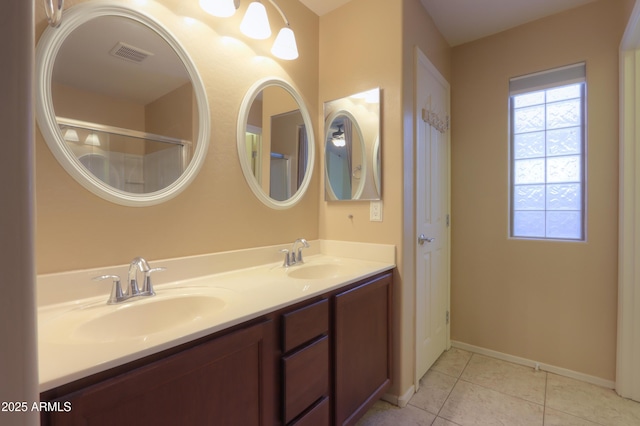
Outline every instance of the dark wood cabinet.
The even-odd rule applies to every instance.
[[[170,356],[59,398],[61,402],[71,401],[72,411],[47,413],[43,418],[43,425],[129,426],[153,425],[271,425],[273,417],[273,370],[272,366],[273,340],[273,325],[270,320],[209,341]]]
[[[387,272],[325,294],[310,301],[297,304],[219,333],[51,390],[40,395],[43,401],[59,402],[62,407],[70,401],[72,409],[68,412],[43,412],[41,418],[42,425],[126,426],[131,425],[254,425],[321,426],[354,424],[390,385],[390,368],[391,273]]]
[[[310,413],[307,412],[321,400],[328,400],[330,389],[330,344],[328,335],[330,326],[329,313],[329,303],[327,298],[283,314],[282,345],[284,353],[282,359],[283,409],[283,419],[285,424],[303,424],[310,421],[307,417]],[[324,423],[316,423],[316,426],[329,426],[329,419]],[[315,411],[311,417],[318,416],[321,409]]]
[[[334,346],[335,389],[333,397],[335,402],[334,417],[336,426],[354,424],[376,400],[380,398],[391,383],[391,346],[390,332],[391,310],[391,275],[388,274],[338,294],[334,301]]]

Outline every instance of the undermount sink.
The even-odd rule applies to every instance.
[[[349,272],[349,269],[343,265],[337,264],[324,263],[322,264],[317,264],[303,265],[294,267],[287,272],[288,277],[296,279],[325,279],[334,278]]]
[[[41,331],[50,341],[62,341],[67,340],[100,343],[134,339],[147,339],[148,336],[173,330],[215,316],[227,306],[233,297],[231,290],[217,289],[219,291],[212,291],[196,293],[182,292],[172,293],[126,302],[116,305],[95,305],[73,309],[61,314],[41,325]]]

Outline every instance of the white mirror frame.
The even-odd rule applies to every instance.
[[[309,112],[301,96],[293,86],[284,80],[277,77],[268,77],[258,81],[252,85],[243,99],[238,117],[237,130],[237,142],[238,156],[243,173],[250,188],[255,195],[262,203],[271,208],[280,210],[290,208],[297,204],[305,194],[312,178],[315,155],[315,143],[312,122]],[[298,105],[307,131],[307,167],[302,183],[296,192],[288,199],[283,201],[275,200],[265,193],[252,172],[250,162],[246,154],[245,137],[249,113],[253,102],[261,91],[269,86],[275,86],[283,88],[292,96]]]
[[[210,116],[209,107],[203,83],[193,61],[184,48],[166,28],[152,17],[125,5],[119,5],[112,2],[95,1],[76,5],[65,11],[61,25],[57,28],[47,27],[39,40],[36,51],[36,86],[39,100],[36,104],[36,116],[39,127],[48,146],[55,157],[67,172],[81,185],[96,195],[106,200],[122,205],[136,207],[155,205],[175,197],[191,183],[204,163],[209,144],[210,126]],[[117,16],[134,20],[152,29],[170,45],[184,65],[190,77],[195,94],[198,111],[199,128],[193,157],[181,176],[174,182],[161,190],[144,194],[138,194],[119,190],[103,182],[84,167],[65,142],[57,123],[52,100],[51,83],[56,56],[68,35],[81,25],[91,20],[103,16]]]
[[[326,119],[324,152],[325,158],[325,175],[326,199],[329,201],[358,201],[362,194],[366,182],[366,178],[361,178],[354,195],[349,200],[340,200],[335,194],[329,178],[329,174],[327,169],[328,163],[326,156],[327,149],[326,146],[329,142],[328,137],[330,134],[330,129],[333,122],[338,116],[345,116],[350,120],[358,135],[360,142],[363,155],[361,167],[361,176],[366,177],[367,175],[367,157],[366,148],[364,144],[364,137],[361,129],[356,119],[351,112],[344,110],[338,110],[333,113]],[[353,181],[353,176],[350,177]]]

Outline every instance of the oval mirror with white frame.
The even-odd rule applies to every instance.
[[[381,159],[380,128],[380,87],[340,99],[324,103],[325,135],[324,157],[325,161],[325,201],[381,200]]]
[[[266,205],[275,209],[287,209],[298,203],[304,195],[309,185],[312,175],[314,159],[314,139],[311,118],[302,98],[292,85],[281,79],[273,77],[258,81],[249,89],[242,102],[238,118],[237,133],[237,149],[242,170],[249,186],[257,198]]]
[[[210,114],[203,83],[191,58],[174,36],[154,18],[129,7],[108,2],[97,1],[75,5],[64,12],[61,25],[57,28],[48,27],[41,37],[36,50],[36,71],[38,98],[36,105],[37,122],[47,145],[63,168],[84,187],[102,198],[121,205],[141,207],[158,204],[179,194],[196,176],[204,161],[209,144]]]

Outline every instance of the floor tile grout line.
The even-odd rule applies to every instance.
[[[460,380],[466,383],[469,383],[501,394],[507,396],[526,402],[534,404],[543,407],[543,413],[546,402],[546,384],[548,377],[547,371],[540,371],[545,374],[545,397],[542,404],[517,396],[477,383],[474,382],[469,379],[463,379],[462,377],[465,371],[470,363],[472,358],[476,355],[483,357],[487,357],[487,356],[471,352],[471,356],[465,365],[457,379],[454,387]],[[511,363],[508,361],[504,361],[502,362]]]
[[[481,356],[487,356],[470,352],[471,356],[467,361],[456,380],[452,389],[449,393],[438,413],[438,418],[440,412],[446,403],[456,385],[461,381],[468,383],[490,390],[494,391],[503,395],[518,399],[519,400],[537,405],[543,407],[543,426],[544,426],[547,404],[547,389],[549,377],[549,372],[541,370],[540,372],[545,374],[545,388],[543,404],[541,404],[510,394],[473,382],[468,379],[463,379],[462,376],[470,363],[472,358],[476,355]],[[576,418],[587,421],[599,426],[605,426],[593,420],[588,419],[560,410],[554,409],[557,411]],[[508,363],[510,361],[503,361]]]
[[[551,408],[556,411],[567,415],[579,419],[592,423],[595,425],[602,426],[607,426],[593,420],[582,417],[556,408]],[[547,395],[549,379],[549,374],[554,374],[552,373],[546,372],[545,395],[545,399],[544,412],[546,417],[547,401]],[[543,419],[543,426],[544,426],[544,417]]]
[[[539,406],[544,407],[544,403],[539,403],[514,395],[480,384],[471,381],[466,379],[458,379],[461,381],[476,386],[480,387],[484,389],[492,391],[508,397],[516,399],[520,401],[532,404]]]
[[[453,391],[460,379],[458,378],[456,378],[456,380],[450,390],[439,409],[438,408],[438,413],[436,413],[436,419],[434,419],[434,423],[439,416],[440,418],[440,414],[443,408],[450,397]],[[451,420],[444,418],[449,421]]]
[[[446,403],[449,399],[453,391],[460,380],[464,371],[468,366],[470,362],[470,361],[474,354],[472,352],[471,355],[467,360],[464,366],[461,370],[457,377],[455,377],[455,381],[452,387],[444,401],[438,410],[438,412],[436,415],[436,419],[433,420],[435,421],[439,417],[442,410]],[[443,417],[445,419],[452,422],[453,423],[451,420]]]
[[[564,417],[576,419],[575,421],[581,420],[595,426],[604,426],[609,423],[601,423],[602,419],[597,420],[585,417],[583,412],[576,414],[567,411],[566,409],[572,409],[573,405],[560,404],[563,408],[554,408],[554,403],[559,395],[555,395],[555,374],[545,371],[539,371],[544,374],[543,399],[542,404],[491,387],[492,383],[485,385],[472,381],[479,377],[473,374],[472,362],[473,358],[476,354],[469,352],[469,358],[465,360],[457,357],[449,365],[453,364],[459,372],[455,376],[442,371],[429,369],[424,378],[429,371],[436,373],[444,377],[448,377],[447,381],[451,382],[451,387],[442,399],[442,403],[433,412],[429,409],[413,404],[409,400],[408,404],[433,418],[429,425],[433,426],[439,419],[456,426],[464,426],[455,422],[442,414],[445,405],[451,401],[454,406],[457,399],[452,400],[453,391],[462,382],[506,396],[510,398],[538,406],[542,408],[542,426],[548,425],[547,418],[547,414],[551,415],[549,423],[553,423],[554,419],[562,421]],[[465,376],[467,369],[471,372]],[[532,372],[532,374],[540,374],[537,372]],[[422,417],[425,421],[429,418]],[[464,361],[462,367],[460,361]],[[547,413],[548,410],[552,410],[552,412]],[[441,385],[447,382],[441,382]]]

